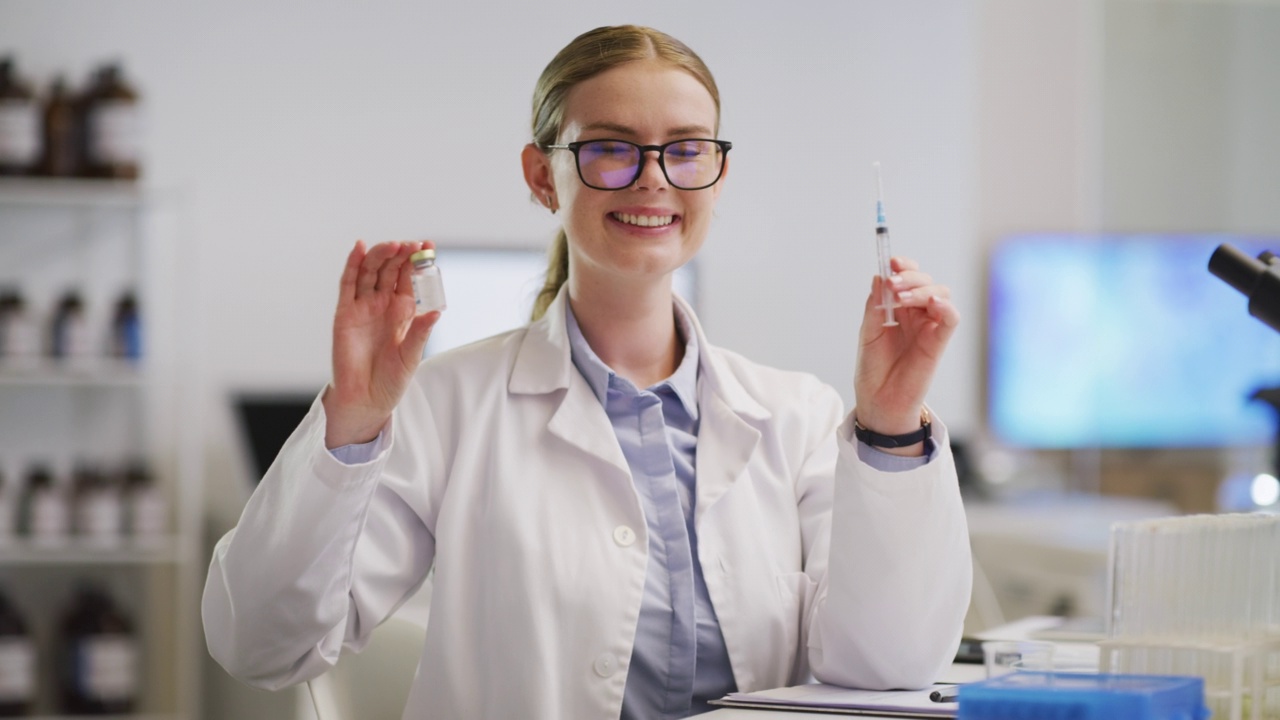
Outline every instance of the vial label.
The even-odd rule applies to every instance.
[[[154,540],[164,536],[167,524],[167,510],[165,500],[158,490],[151,488],[132,495],[129,502],[129,529],[132,536],[138,540]]]
[[[58,491],[48,490],[38,494],[32,499],[30,511],[30,535],[33,541],[43,544],[56,544],[65,541],[69,533],[69,511],[67,502]]]
[[[53,338],[52,354],[56,358],[82,360],[92,355],[92,331],[84,315],[69,315],[59,319],[55,324]]]
[[[100,635],[87,638],[79,644],[77,662],[77,675],[83,695],[88,698],[104,702],[129,700],[136,696],[138,684],[136,644],[130,635]]]
[[[29,166],[35,164],[39,158],[42,147],[40,112],[35,102],[28,100],[1,100],[0,105],[0,163],[19,166]]]
[[[8,363],[20,364],[36,359],[40,352],[40,339],[38,327],[34,321],[24,315],[16,314],[0,319],[0,359]]]
[[[121,538],[123,521],[123,509],[121,499],[117,492],[107,490],[102,490],[82,495],[77,506],[76,526],[80,535],[90,542],[97,545],[110,545],[118,543]]]
[[[129,102],[109,101],[101,103],[93,112],[89,124],[89,156],[98,162],[106,164],[132,164],[140,161],[140,120],[136,104]]]
[[[24,637],[0,637],[0,702],[7,703],[26,702],[34,696],[36,684],[35,662],[36,656],[34,647],[31,641]]]
[[[446,308],[446,303],[442,279],[439,269],[433,266],[421,271],[415,272],[412,276],[416,308],[416,313],[421,314]]]

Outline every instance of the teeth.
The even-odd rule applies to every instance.
[[[619,213],[613,213],[613,217],[618,220],[625,223],[643,227],[658,227],[668,225],[673,223],[674,215],[658,216],[642,216]]]

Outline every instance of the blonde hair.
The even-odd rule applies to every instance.
[[[564,118],[566,99],[571,89],[580,82],[618,66],[638,60],[656,58],[688,72],[703,84],[712,97],[716,110],[716,134],[719,130],[720,98],[715,81],[709,69],[695,52],[677,39],[651,28],[631,25],[596,28],[580,35],[563,48],[545,68],[535,87],[532,106],[532,142],[540,147],[556,143]],[[569,277],[569,255],[565,230],[560,228],[548,252],[548,266],[544,284],[535,300],[531,319],[536,320],[543,315]]]

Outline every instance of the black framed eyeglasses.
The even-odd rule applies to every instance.
[[[732,146],[730,141],[705,139],[680,139],[660,145],[639,145],[625,140],[601,139],[541,146],[544,151],[563,149],[573,152],[579,176],[586,186],[600,190],[621,190],[633,185],[642,173],[648,152],[657,150],[659,165],[671,187],[684,190],[700,190],[715,184],[723,173],[725,156]]]

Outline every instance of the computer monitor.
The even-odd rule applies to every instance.
[[[1246,313],[1246,298],[1207,272],[1208,259],[1218,245],[1228,241],[1253,256],[1266,249],[1280,250],[1280,239],[1215,236],[1035,234],[1008,238],[991,252],[989,266],[987,416],[995,436],[1009,445],[1036,448],[1125,447],[1214,447],[1267,444],[1278,422],[1268,407],[1249,398],[1258,389],[1280,385],[1280,335]]]
[[[548,261],[546,251],[539,249],[469,248],[444,247],[439,249],[437,261],[442,273],[448,307],[433,331],[424,353],[429,356],[528,324],[535,297],[543,284]],[[696,307],[696,271],[691,262],[679,269],[673,277],[673,290]]]
[[[236,393],[232,402],[250,464],[250,470],[255,484],[261,479],[275,459],[283,445],[308,412],[318,390],[310,393],[298,391]]]

